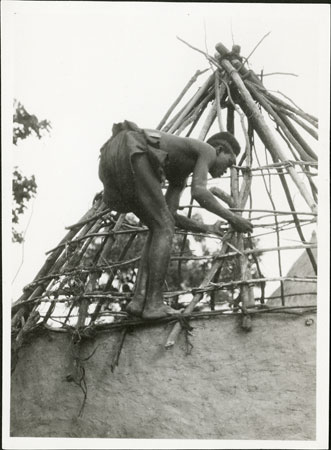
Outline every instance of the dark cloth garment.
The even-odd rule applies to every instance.
[[[156,136],[150,137],[133,122],[125,121],[124,122],[113,125],[111,138],[104,144],[100,151],[99,176],[104,186],[103,199],[107,206],[119,212],[128,212],[133,210],[136,200],[135,174],[132,163],[133,155],[146,154],[155,175],[161,183],[165,181],[165,168],[168,158],[168,154],[164,151],[160,149],[160,137]]]

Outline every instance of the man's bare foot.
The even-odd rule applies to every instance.
[[[142,318],[147,319],[157,319],[170,316],[172,315],[176,315],[180,314],[180,311],[178,311],[164,304],[160,305],[162,306],[154,307],[145,307],[142,316]]]
[[[143,305],[133,300],[128,304],[126,308],[126,312],[134,316],[141,317],[142,315],[143,309]]]

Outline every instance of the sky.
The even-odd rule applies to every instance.
[[[65,227],[78,221],[90,207],[94,195],[103,188],[97,176],[99,149],[110,136],[113,123],[128,119],[145,128],[155,128],[170,105],[196,71],[210,67],[205,58],[179,41],[176,36],[213,55],[215,44],[220,41],[230,48],[233,42],[240,45],[242,55],[248,55],[264,35],[270,33],[256,50],[250,59],[251,68],[257,72],[290,72],[299,76],[271,76],[265,79],[265,84],[269,90],[278,90],[289,96],[305,111],[318,116],[321,103],[317,89],[321,66],[321,42],[327,41],[327,5],[288,5],[206,3],[56,2],[6,2],[2,3],[3,15],[3,46],[8,62],[3,77],[7,94],[4,106],[10,111],[13,97],[19,100],[31,114],[51,122],[52,132],[42,139],[28,138],[13,149],[10,140],[11,124],[9,118],[5,124],[9,139],[5,151],[8,167],[17,165],[26,176],[35,175],[38,187],[37,196],[30,204],[21,222],[25,235],[25,245],[11,245],[11,261],[12,299],[20,295],[22,287],[32,280],[46,259],[45,252],[56,246],[66,233]],[[306,208],[300,197],[294,194],[298,209]],[[293,255],[285,258],[285,269],[292,263]],[[200,86],[205,78],[201,77],[194,88]],[[210,223],[218,219],[207,216]],[[10,183],[10,169],[6,175]],[[261,197],[261,206],[265,205],[265,200]],[[266,268],[273,264],[266,262]]]

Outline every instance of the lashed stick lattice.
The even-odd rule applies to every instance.
[[[243,328],[251,328],[250,318],[252,314],[277,310],[260,307],[266,299],[264,294],[255,300],[253,286],[264,286],[271,281],[278,280],[283,287],[286,280],[315,283],[317,277],[284,277],[281,268],[281,253],[287,248],[303,248],[307,253],[316,275],[318,270],[312,248],[317,246],[306,241],[302,227],[317,220],[317,191],[313,178],[316,174],[317,156],[307,138],[317,139],[318,120],[295,105],[268,91],[259,76],[245,67],[245,59],[239,55],[240,48],[235,45],[231,52],[222,44],[216,44],[217,55],[212,57],[203,52],[212,68],[212,72],[194,94],[186,100],[198,78],[207,71],[197,71],[162,119],[157,128],[163,131],[189,136],[195,131],[198,139],[205,140],[214,125],[222,129],[225,120],[227,130],[235,135],[235,123],[240,125],[239,133],[244,136],[245,146],[244,155],[238,165],[231,170],[231,195],[225,192],[218,186],[212,186],[210,190],[234,211],[241,214],[248,213],[255,226],[255,230],[273,227],[271,233],[277,233],[277,246],[269,248],[247,248],[250,239],[227,228],[225,223],[220,253],[211,257],[184,256],[185,241],[180,255],[172,255],[172,261],[177,260],[180,266],[184,261],[212,258],[212,263],[200,287],[165,292],[165,302],[189,294],[193,296],[191,303],[179,302],[179,306],[186,306],[181,318],[209,317],[215,314],[239,313],[243,315]],[[135,268],[140,256],[126,257],[138,236],[146,232],[146,228],[137,223],[132,223],[128,217],[109,211],[97,195],[92,207],[79,222],[68,227],[68,232],[58,246],[48,252],[49,256],[33,281],[24,290],[23,294],[12,306],[13,352],[17,352],[27,336],[37,329],[43,329],[73,333],[75,353],[79,360],[77,343],[84,336],[92,332],[145,325],[143,320],[132,320],[122,311],[109,310],[109,305],[116,302],[122,307],[130,297],[132,292],[115,292],[114,281],[118,279],[118,271],[128,267]],[[194,312],[201,299],[220,289],[233,291],[234,287],[241,291],[234,310],[232,302],[225,302],[231,307],[215,311]],[[250,255],[262,254],[268,251],[278,252],[279,276],[265,278],[258,267],[257,278],[251,277],[251,266]],[[251,197],[251,180],[260,175],[263,179],[272,208],[253,208],[252,204],[245,206]],[[273,176],[279,177],[289,209],[277,208],[265,178]],[[237,259],[239,279],[221,283],[218,278],[224,261],[230,258]],[[296,229],[301,244],[290,246],[280,245],[279,235],[291,228]],[[185,321],[173,317],[154,322],[175,321],[174,327],[166,343],[167,348],[173,346]],[[289,183],[293,185],[308,207],[308,211],[296,211]],[[126,236],[126,242],[114,261],[114,247],[119,236]],[[262,162],[262,157],[258,156],[257,138],[273,161]],[[277,311],[288,311],[290,307],[286,306],[286,295],[283,288],[281,294],[283,305]],[[181,207],[191,214],[196,205],[192,203]],[[273,217],[273,223],[261,223],[261,218]],[[283,221],[279,219],[281,215],[292,217]],[[295,125],[299,126],[306,137],[300,134]],[[176,230],[186,238],[189,234]],[[298,306],[301,313],[306,308]],[[107,281],[101,283],[106,274]]]

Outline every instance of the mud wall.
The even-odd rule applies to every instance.
[[[83,398],[81,388],[65,380],[70,360],[69,336],[52,333],[51,337],[37,337],[20,351],[19,360],[12,378],[11,409],[11,436],[33,437],[163,438],[212,439],[315,439],[315,321],[307,327],[306,320],[315,315],[297,316],[281,313],[253,317],[253,330],[248,333],[241,330],[238,317],[230,316],[192,322],[194,335],[190,338],[194,347],[190,355],[186,355],[183,333],[175,347],[167,351],[163,348],[170,330],[164,326],[135,330],[127,335],[117,368],[112,374],[110,366],[119,337],[119,332],[103,334],[83,347],[83,355],[87,356],[98,346],[94,355],[84,363],[88,390],[86,405],[81,417],[77,417]]]

